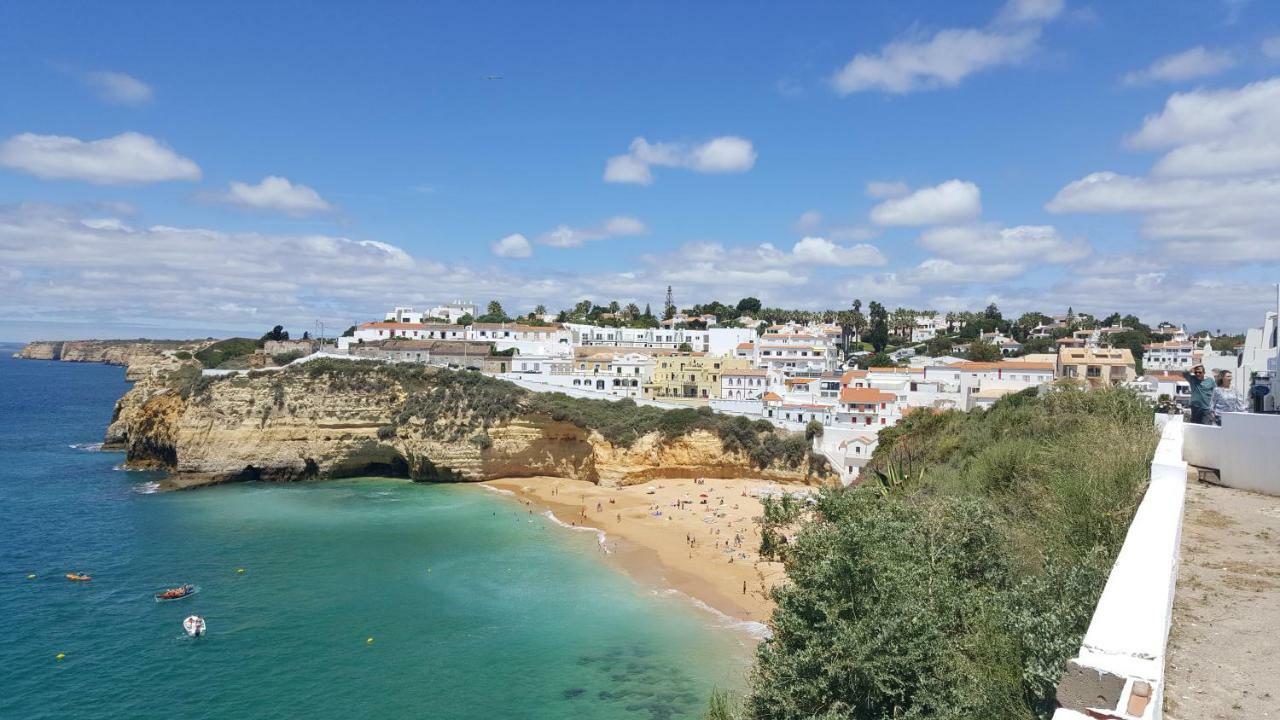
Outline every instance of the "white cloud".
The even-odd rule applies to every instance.
[[[955,86],[971,74],[993,67],[1018,63],[1028,55],[1035,44],[1039,34],[1036,29],[1025,29],[1010,33],[973,29],[944,29],[926,40],[902,40],[889,43],[877,54],[858,54],[832,78],[836,92],[842,95],[868,90],[878,90],[898,94],[921,90]]]
[[[615,216],[607,219],[598,226],[583,228],[576,228],[566,225],[561,225],[541,235],[537,239],[539,243],[555,247],[568,248],[582,246],[585,242],[619,237],[638,236],[648,233],[648,226],[639,219],[628,216]]]
[[[1261,43],[1260,47],[1262,52],[1267,58],[1274,59],[1280,59],[1280,36],[1275,36],[1264,39]]]
[[[866,184],[866,194],[872,198],[883,199],[899,198],[910,193],[910,188],[905,182],[897,181],[871,181]]]
[[[628,154],[609,158],[605,166],[604,181],[614,183],[627,183],[647,185],[653,183],[652,166],[685,168],[699,173],[714,174],[745,173],[753,167],[758,156],[750,140],[734,136],[722,136],[698,145],[679,143],[650,143],[643,137],[636,137],[630,145]]]
[[[950,28],[940,30],[930,36],[911,37],[890,42],[877,53],[859,53],[833,76],[832,82],[837,93],[844,95],[867,90],[879,90],[896,94],[954,86],[970,75],[991,68],[1019,63],[1033,51],[1040,36],[1040,25],[1057,17],[1062,12],[1063,0],[1010,0],[987,28]]]
[[[1200,90],[1172,95],[1160,114],[1147,117],[1139,131],[1127,139],[1128,146],[1137,149],[1172,149],[1156,163],[1152,174],[1163,176],[1214,176],[1237,175],[1280,170],[1280,77],[1232,89],[1212,91]]]
[[[879,273],[859,276],[848,279],[839,286],[839,296],[846,298],[860,298],[868,301],[873,300],[884,302],[900,302],[919,297],[921,289],[919,286],[907,281],[897,273]]]
[[[908,282],[916,284],[957,284],[998,282],[1018,277],[1026,271],[1025,265],[1020,263],[993,262],[958,263],[942,258],[931,258],[923,261],[916,267],[904,274]]]
[[[932,187],[922,188],[908,195],[884,201],[871,210],[870,219],[878,225],[915,226],[966,222],[981,215],[981,200],[979,187],[971,182],[953,179]]]
[[[1045,207],[1052,213],[1135,213],[1143,215],[1143,234],[1149,238],[1164,241],[1171,252],[1184,257],[1194,257],[1203,262],[1223,263],[1253,260],[1280,260],[1280,244],[1275,239],[1275,228],[1280,226],[1280,177],[1208,179],[1164,179],[1131,177],[1101,171],[1065,186]]]
[[[969,263],[1031,261],[1054,263],[1074,262],[1090,255],[1089,244],[1082,240],[1067,241],[1051,226],[1020,226],[1005,228],[990,224],[964,226],[946,226],[927,229],[920,237],[921,245],[944,257]]]
[[[808,210],[801,214],[792,227],[793,231],[799,233],[809,233],[817,231],[822,225],[823,217],[821,212],[817,210]]]
[[[1280,260],[1280,244],[1275,237],[1275,228],[1280,227],[1280,77],[1229,89],[1196,91],[1171,95],[1162,112],[1147,117],[1140,130],[1126,139],[1131,148],[1142,150],[1167,150],[1146,177],[1098,171],[1066,185],[1045,207],[1052,213],[1137,214],[1142,220],[1142,236],[1160,243],[1165,254],[1204,263],[1226,263]]]
[[[147,84],[128,74],[108,71],[95,71],[86,73],[84,77],[85,82],[92,87],[102,100],[112,103],[127,105],[136,105],[143,104],[151,100],[153,94],[152,90]]]
[[[1042,23],[1050,21],[1058,17],[1064,9],[1064,0],[1009,0],[997,15],[996,23],[1003,24]]]
[[[887,264],[887,259],[879,249],[869,244],[860,244],[848,247],[838,245],[823,237],[804,237],[793,245],[791,253],[796,262],[835,267],[866,266],[879,266]]]
[[[652,183],[653,179],[649,164],[631,155],[614,156],[607,161],[604,176],[605,182],[618,183],[626,183],[648,185]]]
[[[214,197],[217,201],[247,209],[274,211],[293,216],[302,216],[330,211],[334,208],[312,188],[301,184],[294,184],[286,178],[277,176],[267,176],[256,185],[235,181],[230,182],[228,192]]]
[[[177,154],[164,144],[146,135],[128,132],[113,137],[87,142],[71,137],[25,133],[14,136],[0,144],[0,165],[45,179],[71,179],[106,185],[144,183],[174,180],[198,180],[201,176],[200,168],[191,160]]]
[[[1175,82],[1211,76],[1224,71],[1234,66],[1235,62],[1229,52],[1208,50],[1201,45],[1182,52],[1157,59],[1147,68],[1126,74],[1123,79],[1126,84],[1135,85],[1153,82]]]
[[[516,258],[523,258],[531,256],[532,252],[531,244],[524,235],[517,233],[506,236],[491,244],[491,251],[499,257]]]

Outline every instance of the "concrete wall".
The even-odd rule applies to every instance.
[[[1161,438],[1151,465],[1149,487],[1133,519],[1076,658],[1070,659],[1058,686],[1057,699],[1063,709],[1055,712],[1055,720],[1081,717],[1081,713],[1094,717],[1158,720],[1162,717],[1165,657],[1178,567],[1187,467],[1183,460],[1184,424],[1179,417],[1160,416]]]
[[[1280,496],[1280,473],[1275,466],[1276,445],[1280,442],[1280,414],[1223,413],[1221,427],[1194,425],[1187,425],[1183,458],[1191,465],[1216,469],[1221,483],[1230,487],[1271,495]]]

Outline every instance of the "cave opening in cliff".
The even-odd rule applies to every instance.
[[[328,475],[333,478],[352,477],[383,477],[407,479],[411,477],[410,466],[406,458],[398,451],[386,445],[378,445],[370,447],[365,447],[334,464]]]

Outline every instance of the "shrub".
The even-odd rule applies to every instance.
[[[256,341],[246,338],[229,338],[215,343],[195,353],[194,357],[206,368],[215,368],[230,360],[247,356],[254,353],[257,348]]]
[[[297,351],[291,351],[284,353],[276,353],[271,356],[273,363],[278,366],[284,366],[304,356],[304,353]]]
[[[383,425],[377,431],[377,439],[385,441],[397,437],[397,429],[395,425]]]
[[[880,485],[824,491],[789,545],[782,541],[781,528],[795,527],[797,508],[769,500],[762,516],[762,551],[784,560],[791,584],[775,590],[774,636],[759,647],[747,708],[757,718],[859,717],[1048,718],[1054,709],[1054,689],[1065,660],[1076,650],[1142,493],[1156,440],[1149,405],[1125,389],[1020,394],[1005,397],[984,413],[914,413],[881,434],[878,450],[863,473],[894,479]]]
[[[182,350],[184,351],[178,351],[173,355],[176,359],[184,361],[192,359],[193,355],[188,351]]]

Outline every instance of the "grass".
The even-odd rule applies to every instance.
[[[258,349],[255,340],[245,338],[231,338],[211,344],[193,355],[206,368],[216,368],[229,361],[245,357],[252,354]]]

